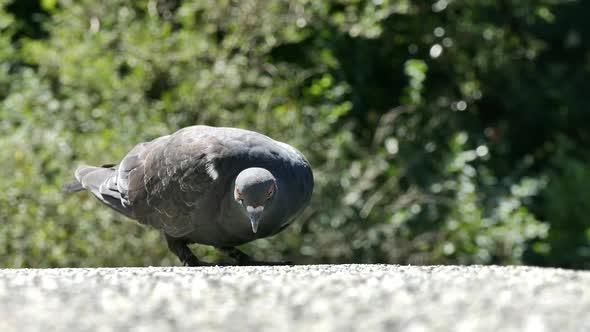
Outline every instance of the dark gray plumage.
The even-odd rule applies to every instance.
[[[166,236],[169,248],[188,266],[205,265],[196,258],[187,245],[193,243],[215,246],[243,264],[263,263],[254,261],[234,247],[256,239],[274,235],[288,226],[310,201],[313,188],[313,177],[310,165],[303,155],[293,147],[255,132],[233,128],[220,128],[205,126],[192,126],[154,140],[136,145],[118,164],[99,167],[81,166],[75,172],[76,182],[65,187],[69,191],[88,190],[103,203],[126,216],[161,230]]]

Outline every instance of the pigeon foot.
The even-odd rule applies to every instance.
[[[267,266],[288,265],[293,265],[293,263],[288,261],[259,261],[254,259],[240,250],[234,247],[222,247],[217,249],[226,254],[237,262],[237,265],[246,266],[262,266],[269,265]]]

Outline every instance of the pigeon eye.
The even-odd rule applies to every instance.
[[[272,186],[267,193],[267,197],[271,197],[274,194],[275,188],[276,187]]]

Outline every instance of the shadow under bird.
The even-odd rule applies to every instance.
[[[136,145],[119,163],[101,166],[81,166],[75,170],[76,182],[66,185],[66,191],[74,192],[86,189],[105,205],[142,224],[150,225],[162,231],[165,235],[169,249],[187,266],[211,265],[198,259],[189,248],[189,244],[195,243],[214,246],[241,264],[249,265],[266,264],[281,264],[281,262],[257,262],[235,247],[248,242],[277,234],[291,224],[308,204],[311,198],[314,182],[310,164],[300,152],[291,146],[258,133],[241,129],[203,126],[186,127],[170,135]]]

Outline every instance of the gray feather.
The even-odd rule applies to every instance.
[[[89,191],[104,204],[129,217],[133,218],[133,212],[121,203],[122,194],[116,190],[116,179],[114,176],[117,170],[116,166],[107,165],[107,168],[90,166],[83,165],[77,168],[75,172],[75,177],[79,184],[85,189]]]
[[[78,181],[74,181],[74,182],[69,183],[62,186],[62,191],[66,193],[73,193],[78,192],[84,190],[84,187]]]

